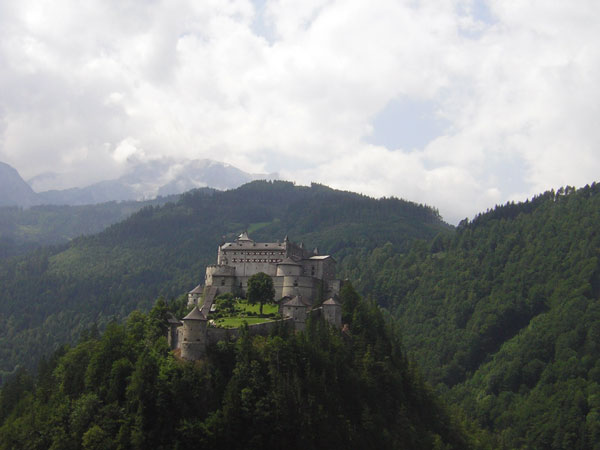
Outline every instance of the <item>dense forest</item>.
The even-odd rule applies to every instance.
[[[75,341],[80,333],[95,322],[101,329],[112,320],[122,320],[134,309],[148,310],[159,295],[171,300],[204,281],[205,265],[215,263],[217,246],[225,239],[232,239],[245,229],[257,240],[274,241],[288,235],[293,240],[332,254],[339,259],[363,249],[369,250],[390,242],[397,248],[407,250],[414,239],[427,239],[450,227],[441,220],[437,211],[425,206],[393,198],[375,199],[353,193],[338,191],[316,184],[309,187],[295,186],[291,182],[252,182],[232,191],[193,191],[182,196],[177,202],[145,207],[131,217],[94,236],[77,238],[62,247],[42,247],[24,256],[0,260],[0,378],[12,373],[19,364],[32,369],[41,356],[49,354],[61,344]]]
[[[146,201],[133,201],[113,202],[91,205],[78,206],[56,205],[45,205],[26,208],[5,206],[0,208],[0,259],[11,257],[24,254],[42,246],[64,244],[76,237],[97,233],[109,226],[125,219],[142,208],[150,205],[155,206],[164,204],[170,201],[176,201],[179,196],[168,196]]]
[[[160,299],[148,314],[132,312],[125,324],[110,323],[101,337],[93,329],[84,334],[77,345],[63,347],[42,363],[36,377],[22,369],[6,383],[0,394],[0,449],[190,449],[203,448],[224,449],[341,449],[354,448],[447,450],[472,448],[464,432],[451,418],[420,379],[404,356],[397,330],[391,323],[385,321],[381,311],[373,302],[363,301],[348,283],[341,293],[346,330],[335,329],[322,319],[310,320],[304,332],[293,334],[283,327],[268,337],[251,337],[246,331],[234,342],[222,342],[209,349],[207,357],[195,363],[180,360],[169,350],[164,336],[168,306]]]
[[[429,241],[417,242],[408,253],[390,243],[373,250],[360,253],[344,261],[345,270],[356,282],[357,289],[368,294],[391,311],[400,322],[407,351],[448,403],[460,406],[464,412],[492,435],[495,448],[600,449],[600,185],[594,184],[580,189],[568,188],[547,192],[523,203],[509,203],[461,223],[455,233],[443,233]]]
[[[509,203],[461,222],[455,230],[442,222],[434,209],[396,199],[378,200],[321,186],[299,187],[283,182],[255,182],[229,192],[187,193],[176,203],[142,209],[129,219],[91,237],[76,239],[64,247],[43,247],[28,255],[0,261],[0,359],[5,378],[11,379],[2,395],[0,415],[9,418],[0,432],[16,440],[31,421],[44,385],[57,410],[65,412],[61,423],[70,425],[78,399],[91,395],[94,412],[113,402],[85,382],[93,352],[109,337],[91,337],[85,330],[94,324],[109,335],[117,330],[127,340],[138,312],[124,325],[116,325],[134,309],[149,310],[154,297],[176,298],[202,280],[205,265],[214,262],[217,244],[247,229],[255,240],[276,240],[286,236],[336,256],[339,276],[351,279],[375,317],[376,303],[390,316],[386,336],[395,344],[376,349],[356,351],[357,340],[328,336],[329,348],[320,340],[324,329],[317,325],[301,336],[273,336],[264,341],[248,339],[214,349],[207,364],[193,365],[193,371],[163,350],[151,350],[148,337],[124,365],[118,416],[110,408],[64,438],[80,444],[89,430],[88,447],[124,426],[123,443],[140,446],[134,425],[132,387],[136,367],[144,352],[154,354],[155,380],[199,379],[214,388],[218,398],[204,399],[205,391],[189,394],[211,405],[206,415],[173,425],[181,437],[191,429],[210,444],[242,432],[241,423],[225,405],[229,398],[240,408],[244,394],[271,407],[284,401],[301,408],[300,425],[318,433],[308,411],[321,411],[325,424],[339,414],[345,447],[357,447],[345,439],[363,439],[366,429],[357,430],[351,399],[340,400],[345,412],[334,412],[333,390],[312,397],[306,393],[318,383],[293,387],[309,396],[263,398],[238,379],[235,390],[230,384],[236,378],[242,344],[262,370],[258,385],[279,385],[272,373],[273,344],[281,339],[305,359],[290,361],[295,371],[308,361],[323,369],[319,376],[339,375],[338,365],[350,374],[335,395],[343,395],[348,385],[381,401],[382,394],[352,378],[372,352],[385,363],[372,366],[379,376],[396,370],[413,383],[413,392],[426,392],[407,360],[414,362],[461,423],[470,424],[475,447],[510,449],[600,449],[600,184],[547,192],[522,203]],[[380,445],[416,448],[459,442],[438,428],[419,442],[385,432],[378,436]],[[61,357],[83,361],[78,393],[62,406]],[[75,342],[82,331],[84,337],[76,347],[60,351],[42,365],[38,376],[28,375],[15,365],[32,369],[41,356],[50,354],[60,343]],[[382,430],[395,427],[378,414],[378,403],[369,403],[367,421]],[[313,360],[313,342],[332,352],[332,367],[322,360]],[[425,430],[424,424],[438,421],[409,409],[402,414],[424,417],[421,425],[405,424],[411,430]],[[399,327],[406,355],[386,361],[383,354],[397,351]],[[180,385],[173,380],[160,406],[180,404],[170,396]],[[269,447],[266,433],[255,441]],[[349,349],[357,352],[357,357],[339,356]],[[393,381],[380,379],[381,386],[391,389]],[[285,372],[288,382],[301,372]],[[234,428],[218,428],[231,418]],[[362,326],[346,313],[355,330]],[[312,442],[290,443],[311,448]],[[242,412],[260,418],[257,410]],[[245,377],[255,372],[240,368]],[[111,417],[120,425],[109,425]]]

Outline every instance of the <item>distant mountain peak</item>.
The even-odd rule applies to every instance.
[[[278,179],[277,174],[253,174],[245,172],[229,164],[209,159],[201,159],[185,160],[168,157],[146,160],[135,159],[129,161],[130,166],[125,174],[117,178],[98,182],[88,186],[68,189],[54,189],[40,192],[41,203],[78,205],[99,203],[111,201],[135,200],[150,199],[160,196],[179,194],[196,188],[209,187],[224,190],[236,188],[248,182],[258,179]],[[47,186],[61,178],[58,174],[46,173],[33,178],[31,183]]]
[[[37,203],[37,195],[29,185],[25,182],[16,169],[6,163],[0,162],[0,206],[30,206]]]

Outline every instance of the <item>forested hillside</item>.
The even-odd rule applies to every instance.
[[[38,247],[46,245],[58,245],[66,243],[75,237],[97,233],[109,226],[125,219],[145,206],[154,206],[161,205],[170,201],[177,201],[178,196],[169,196],[146,201],[109,202],[100,204],[83,206],[51,205],[35,206],[24,209],[20,207],[0,207],[0,259],[24,254]]]
[[[504,205],[461,224],[455,233],[438,235],[433,241],[417,243],[406,255],[391,243],[364,254],[360,264],[356,257],[345,259],[345,271],[357,280],[357,288],[389,308],[400,321],[407,350],[448,402],[461,406],[469,416],[495,435],[497,448],[598,449],[600,443],[600,185],[595,184],[577,190],[570,188],[545,193],[525,203]]]
[[[18,363],[31,368],[41,356],[50,352],[59,344],[73,341],[82,330],[95,323],[101,327],[113,318],[124,318],[134,309],[148,310],[156,296],[162,295],[169,299],[189,290],[204,280],[205,265],[215,263],[217,246],[225,239],[233,238],[246,228],[256,240],[278,240],[287,235],[296,242],[303,241],[310,248],[318,246],[321,252],[330,252],[340,259],[361,249],[370,250],[390,241],[398,249],[408,249],[411,240],[427,238],[449,228],[432,208],[397,199],[375,199],[318,185],[303,187],[284,182],[253,182],[235,190],[223,192],[194,191],[183,195],[178,202],[143,209],[124,222],[114,225],[98,235],[76,239],[63,248],[42,248],[26,256],[0,261],[0,371],[11,372]]]
[[[43,363],[35,379],[22,370],[0,390],[0,449],[182,449],[210,448],[215,449],[379,449],[468,450],[471,446],[464,434],[414,373],[404,357],[396,330],[384,321],[381,311],[374,303],[362,301],[349,284],[342,289],[341,298],[347,329],[342,332],[321,319],[310,320],[304,332],[292,334],[284,327],[268,337],[252,337],[245,331],[235,343],[222,342],[209,349],[207,357],[196,363],[180,361],[170,352],[165,337],[167,307],[160,300],[149,314],[133,313],[124,324],[110,323],[102,337],[90,332],[73,348],[65,348]]]

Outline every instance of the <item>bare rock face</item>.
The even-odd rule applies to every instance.
[[[0,162],[0,206],[31,206],[39,203],[37,195],[32,189],[21,177],[18,172],[14,168],[7,164]]]

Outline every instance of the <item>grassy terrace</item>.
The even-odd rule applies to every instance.
[[[218,299],[215,301],[216,311],[212,314],[215,325],[224,328],[235,328],[240,327],[245,321],[249,325],[271,321],[277,319],[278,310],[278,306],[273,304],[267,304],[263,305],[263,316],[259,316],[259,305],[250,305],[243,299],[236,298],[234,299]]]

